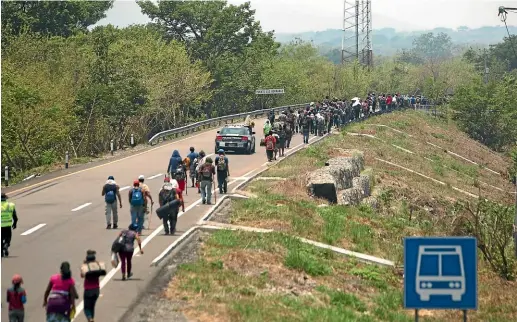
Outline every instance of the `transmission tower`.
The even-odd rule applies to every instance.
[[[362,64],[369,67],[373,67],[372,36],[372,19],[371,0],[344,0],[343,26],[342,49],[342,62],[343,64],[355,61],[356,60]]]

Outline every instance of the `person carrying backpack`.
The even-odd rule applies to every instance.
[[[220,194],[227,193],[227,185],[228,177],[230,176],[229,167],[229,161],[225,154],[224,150],[220,149],[218,152],[219,155],[215,158],[215,162],[217,174],[218,186]]]
[[[20,286],[23,284],[23,279],[19,274],[15,274],[12,278],[12,287],[7,289],[6,298],[8,304],[8,314],[10,322],[24,322],[24,304],[26,304],[27,299],[27,295],[25,289]]]
[[[184,162],[183,161],[178,151],[179,150],[174,150],[169,162],[167,170],[167,172],[165,172],[170,174],[170,177],[174,177],[174,175],[179,166],[179,164],[181,164]]]
[[[273,159],[276,146],[276,139],[273,135],[273,132],[271,131],[270,130],[266,138],[265,139],[266,154],[267,156],[268,162],[271,162]]]
[[[108,179],[103,187],[101,195],[104,196],[105,202],[105,214],[107,225],[106,229],[112,229],[111,217],[113,213],[113,229],[118,229],[118,215],[117,200],[118,200],[120,209],[122,206],[122,199],[120,193],[119,187],[116,183],[113,176],[109,176]]]
[[[213,178],[216,172],[213,164],[213,160],[209,157],[206,157],[205,163],[201,165],[200,170],[198,176],[199,176],[198,180],[200,183],[200,188],[202,200],[202,203],[209,205],[211,204],[212,188]]]
[[[207,157],[205,152],[202,149],[199,153],[199,156],[195,170],[196,174],[196,186],[198,189],[198,193],[201,193],[200,185],[200,181],[199,178],[200,178],[199,174],[201,170],[201,168],[204,164]]]
[[[141,188],[144,195],[144,219],[142,223],[142,228],[146,227],[144,225],[147,220],[148,222],[150,211],[148,207],[148,199],[151,203],[151,207],[154,203],[151,193],[150,189],[147,184],[144,183],[145,179],[144,175],[140,175],[138,178],[139,183],[139,187]]]
[[[144,214],[144,208],[145,198],[144,193],[142,189],[138,180],[133,181],[133,188],[129,190],[128,194],[129,198],[131,217],[131,223],[137,227],[137,232],[140,234],[143,228]]]
[[[174,177],[178,183],[179,188],[181,191],[185,191],[186,189],[186,178],[187,180],[186,167],[185,165],[182,161],[178,166],[178,168],[176,169]]]
[[[160,208],[156,212],[158,216],[162,219],[165,233],[165,235],[171,234],[174,235],[176,231],[177,215],[178,217],[179,207],[183,202],[180,198],[178,191],[178,185],[176,181],[170,182],[166,178],[163,186],[159,193],[159,202]]]
[[[112,251],[116,251],[120,258],[121,264],[122,280],[125,281],[126,279],[126,271],[127,273],[127,279],[132,278],[132,258],[134,251],[134,243],[136,240],[141,254],[145,254],[142,249],[140,235],[137,231],[139,227],[134,224],[130,224],[128,228],[120,232],[112,247]]]
[[[96,260],[96,251],[92,250],[87,250],[86,257],[81,267],[81,272],[80,276],[84,279],[84,291],[83,295],[84,313],[88,322],[94,322],[95,306],[100,294],[100,287],[99,278],[106,275],[106,268],[104,263]]]
[[[191,186],[193,189],[195,185],[196,175],[195,169],[196,169],[199,157],[199,154],[196,152],[194,147],[190,147],[190,152],[187,156],[188,159],[189,157],[190,162],[188,166],[189,170],[189,176],[191,180]]]

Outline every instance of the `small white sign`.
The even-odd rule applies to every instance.
[[[255,91],[255,94],[259,95],[268,94],[285,94],[284,89],[260,89]]]

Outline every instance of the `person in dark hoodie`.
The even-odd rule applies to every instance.
[[[174,150],[169,162],[167,170],[167,173],[169,173],[171,178],[174,178],[177,170],[183,162],[178,150]]]

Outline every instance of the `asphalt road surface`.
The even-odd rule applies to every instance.
[[[83,281],[80,277],[80,266],[88,249],[97,250],[97,260],[104,261],[111,271],[110,256],[111,245],[120,230],[107,230],[104,212],[104,199],[101,195],[101,190],[108,176],[113,175],[121,188],[123,208],[119,210],[119,228],[126,228],[130,222],[129,206],[127,194],[130,184],[142,173],[146,178],[145,182],[150,187],[156,209],[158,196],[172,151],[177,149],[184,159],[191,145],[211,155],[214,151],[214,143],[217,128],[151,149],[145,152],[88,169],[72,175],[54,178],[9,194],[10,200],[15,203],[19,218],[18,227],[13,233],[9,257],[2,259],[2,297],[3,319],[7,318],[5,293],[11,282],[11,278],[15,273],[22,274],[29,301],[25,306],[25,320],[29,322],[42,321],[45,317],[45,310],[42,306],[44,292],[51,275],[58,273],[61,262],[69,261],[73,268],[73,274],[80,297],[77,303],[78,313],[74,321],[86,321],[82,308]],[[183,233],[193,226],[211,207],[201,204],[200,195],[190,187],[185,197],[187,211],[179,217],[176,236],[165,236],[160,220],[152,213],[151,229],[143,232],[144,255],[133,257],[133,279],[128,281],[121,281],[121,271],[113,269],[101,282],[101,295],[96,308],[96,321],[118,321],[134,300],[140,296],[153,271],[150,263]],[[264,148],[259,146],[262,135],[263,121],[256,121],[256,153],[251,155],[227,154],[230,164],[229,192],[245,178],[268,166]],[[296,134],[293,138],[290,151],[285,151],[292,153],[302,147],[302,135]]]

